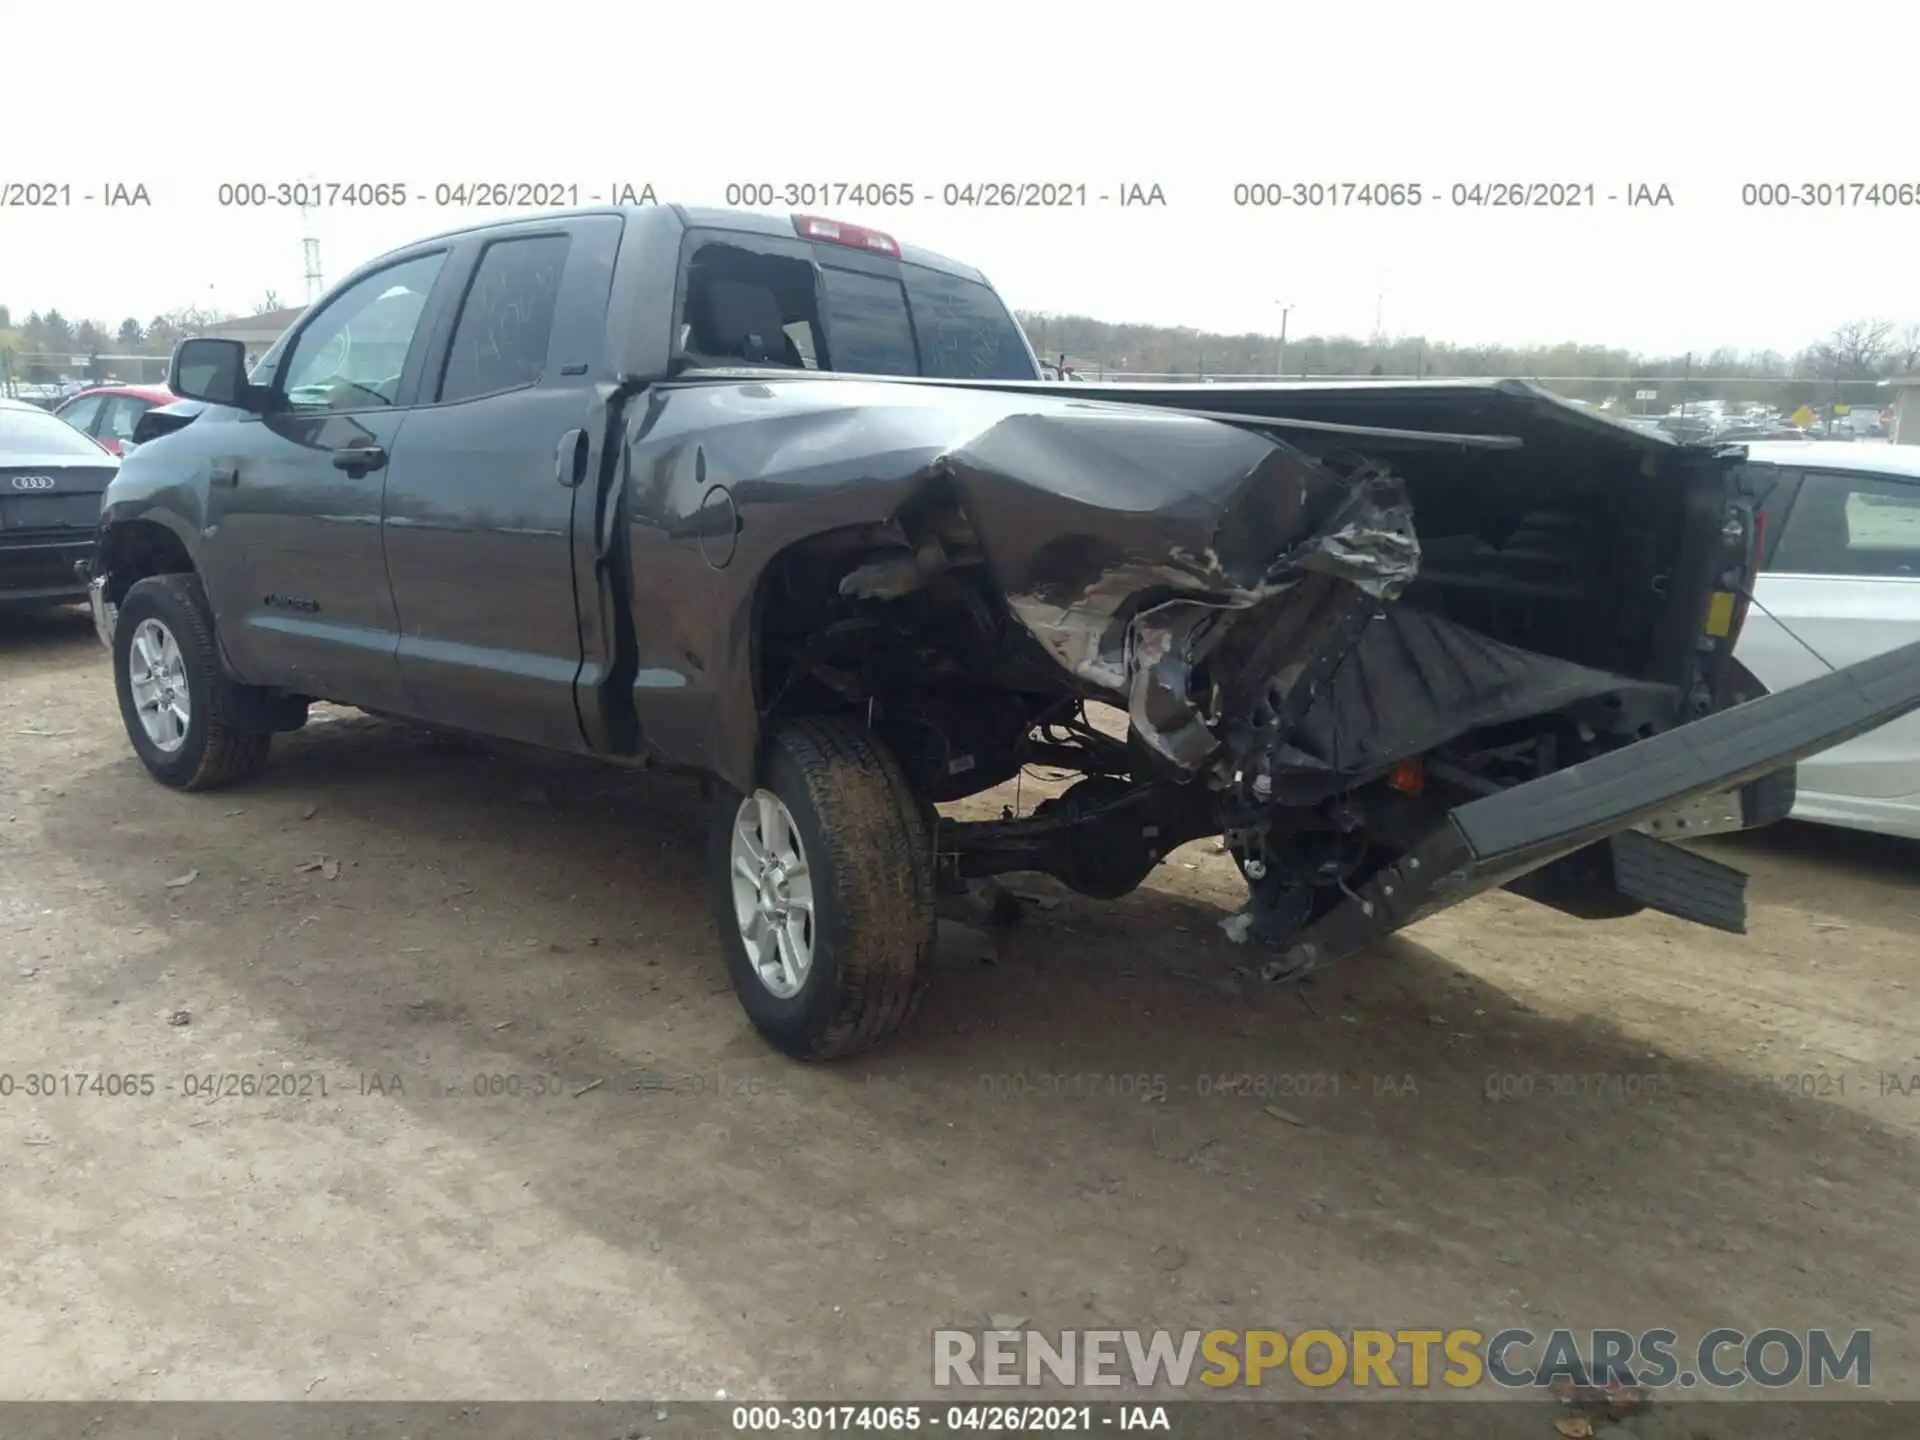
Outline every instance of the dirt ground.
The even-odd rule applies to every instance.
[[[1653,916],[1586,925],[1503,894],[1470,902],[1300,990],[1272,990],[1236,970],[1255,961],[1217,929],[1241,890],[1226,858],[1191,845],[1126,901],[1103,905],[1057,892],[1002,937],[950,926],[933,992],[909,1034],[878,1058],[817,1069],[782,1061],[754,1038],[726,984],[701,885],[701,808],[686,782],[452,742],[341,711],[280,742],[262,779],[218,796],[179,796],[146,779],[123,737],[104,657],[82,612],[0,622],[0,1076],[15,1077],[0,1105],[0,1398],[895,1397],[926,1394],[935,1326],[1368,1326],[1871,1327],[1878,1394],[1920,1396],[1920,1098],[1884,1080],[1920,1074],[1920,847],[1792,826],[1715,847],[1754,873],[1752,935],[1733,938]],[[30,1075],[153,1075],[154,1093],[29,1096]],[[296,1096],[188,1094],[225,1075],[317,1076]]]

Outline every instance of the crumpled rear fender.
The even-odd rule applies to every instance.
[[[916,512],[949,505],[961,514],[1006,610],[1063,671],[1126,707],[1143,742],[1175,771],[1197,771],[1219,745],[1204,703],[1190,695],[1195,669],[1214,653],[1259,663],[1262,699],[1324,669],[1321,660],[1350,640],[1342,618],[1371,612],[1411,582],[1419,560],[1410,511],[1395,479],[1363,465],[1344,472],[1248,428],[1190,415],[1090,400],[870,382],[707,381],[656,390],[629,430],[628,564],[638,651],[633,700],[646,745],[670,759],[747,784],[760,740],[752,645],[760,580],[785,551],[827,532],[865,526],[891,527],[906,544]],[[1260,644],[1236,637],[1235,620],[1256,621]]]

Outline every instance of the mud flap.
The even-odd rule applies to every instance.
[[[1708,857],[1629,829],[1615,834],[1607,840],[1613,885],[1624,898],[1675,917],[1735,934],[1746,934],[1746,874]]]
[[[1441,824],[1293,940],[1283,957],[1265,967],[1269,980],[1293,979],[1356,953],[1387,934],[1620,832],[1699,795],[1739,786],[1920,708],[1920,642],[1714,714],[1550,775],[1455,807]],[[1668,898],[1656,875],[1643,878]]]
[[[1620,919],[1651,908],[1678,918],[1734,933],[1746,933],[1746,873],[1633,828],[1616,833],[1507,882],[1506,890],[1580,919]],[[1721,792],[1717,804],[1726,805],[1731,792]]]

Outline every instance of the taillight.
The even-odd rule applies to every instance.
[[[1418,797],[1424,793],[1425,775],[1423,759],[1418,756],[1395,763],[1387,779],[1391,788],[1407,796]]]
[[[864,227],[846,224],[822,217],[795,215],[793,221],[797,233],[804,238],[884,255],[897,259],[900,255],[899,245],[893,238],[881,232]]]

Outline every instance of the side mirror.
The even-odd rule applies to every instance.
[[[238,340],[197,336],[179,342],[171,359],[167,385],[174,395],[218,405],[250,409],[258,408],[258,392],[248,382],[244,344]]]

